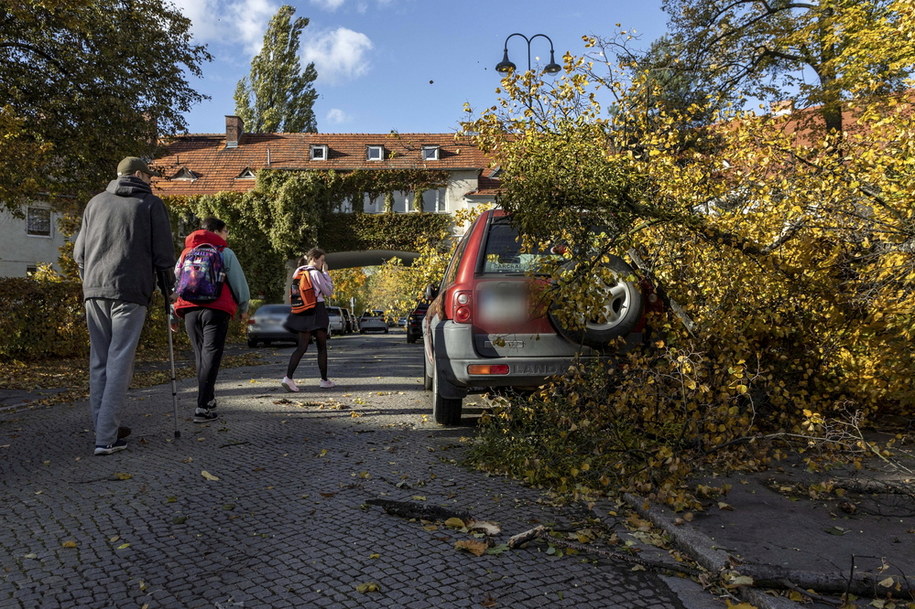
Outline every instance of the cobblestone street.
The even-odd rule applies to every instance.
[[[474,430],[472,416],[460,428],[441,428],[429,420],[428,394],[422,390],[420,345],[406,345],[402,332],[383,335],[335,337],[330,344],[330,377],[340,385],[333,390],[319,390],[313,352],[307,354],[298,370],[303,392],[288,394],[278,385],[290,348],[260,348],[264,365],[223,371],[217,388],[219,420],[205,424],[191,424],[195,388],[190,380],[179,381],[180,437],[175,440],[171,384],[132,390],[122,423],[133,428],[126,452],[95,458],[85,402],[0,412],[0,460],[2,471],[0,550],[0,608],[157,608],[458,607],[696,608],[724,606],[709,596],[702,602],[691,584],[580,555],[553,556],[542,543],[478,557],[455,548],[455,542],[474,539],[468,532],[391,515],[367,501],[381,498],[439,507],[498,524],[502,532],[491,539],[494,546],[538,524],[574,529],[585,513],[582,507],[555,508],[544,494],[510,480],[466,469],[459,464]]]

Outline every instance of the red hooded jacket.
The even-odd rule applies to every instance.
[[[238,307],[227,279],[220,292],[218,299],[211,303],[203,304],[189,302],[179,297],[174,304],[175,315],[183,318],[186,311],[196,308],[210,308],[227,312],[230,316],[234,317]],[[228,243],[216,233],[202,229],[193,232],[185,238],[185,248],[182,252],[177,262],[176,269],[180,269],[186,255],[190,250],[197,246],[205,243],[215,245],[221,253]]]

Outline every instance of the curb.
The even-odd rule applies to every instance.
[[[703,533],[674,523],[677,515],[662,506],[649,503],[646,499],[627,493],[623,495],[624,501],[638,513],[668,534],[676,547],[689,555],[700,565],[712,573],[718,574],[725,570],[736,571],[732,557],[726,552],[718,548],[713,540]],[[759,609],[804,609],[801,605],[784,597],[767,594],[763,589],[740,586],[734,590],[736,594]]]

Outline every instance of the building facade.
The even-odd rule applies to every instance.
[[[298,133],[246,134],[241,118],[226,115],[226,132],[222,134],[193,134],[177,137],[167,144],[167,154],[155,160],[154,165],[163,172],[163,177],[153,180],[154,192],[159,195],[203,195],[224,192],[243,192],[254,188],[258,171],[264,169],[334,171],[340,172],[409,169],[441,170],[448,174],[446,186],[422,192],[421,205],[413,199],[418,195],[412,192],[394,192],[391,208],[396,214],[417,211],[452,214],[459,210],[493,201],[495,181],[490,160],[465,136],[426,133],[352,134]],[[362,202],[343,201],[335,211],[377,213],[385,211],[388,195],[382,194],[371,199],[367,194]]]
[[[53,210],[48,202],[34,201],[23,208],[24,218],[18,218],[5,210],[0,210],[0,277],[24,277],[37,270],[39,265],[49,264],[59,271],[57,262],[60,254],[59,250],[67,241],[58,228],[59,214]]]

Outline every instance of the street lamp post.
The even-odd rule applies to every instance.
[[[562,69],[560,65],[555,62],[553,44],[551,39],[544,34],[535,34],[529,38],[521,33],[514,33],[505,38],[503,60],[497,64],[495,70],[501,73],[508,73],[516,70],[516,65],[508,59],[507,42],[513,37],[518,36],[524,39],[527,45],[527,58],[528,70],[531,70],[531,44],[533,40],[539,37],[545,38],[550,43],[550,62],[543,68],[543,73],[554,74],[558,72]]]

